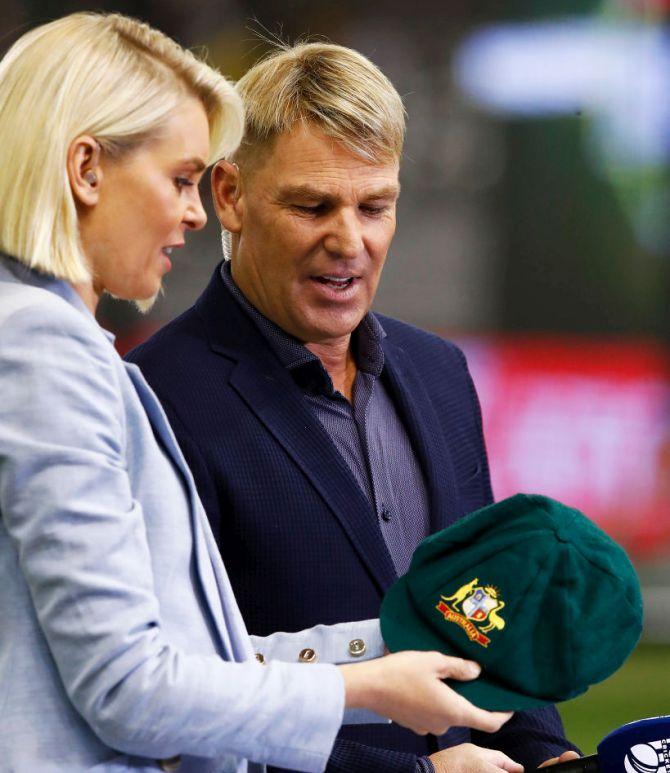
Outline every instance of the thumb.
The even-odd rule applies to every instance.
[[[506,757],[500,766],[501,770],[506,771],[506,773],[524,773],[524,767],[518,763]]]
[[[524,767],[501,752],[496,752],[496,756],[488,760],[488,763],[491,764],[490,773],[500,773],[500,771],[505,771],[505,773],[524,773]],[[487,766],[487,773],[489,770]]]

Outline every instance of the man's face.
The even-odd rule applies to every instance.
[[[291,131],[279,136],[258,167],[244,176],[236,206],[239,216],[239,242],[232,260],[233,279],[254,306],[283,329],[305,343],[324,343],[340,341],[350,335],[370,308],[395,229],[396,203],[399,191],[398,162],[372,163],[359,157],[314,127],[298,124]]]

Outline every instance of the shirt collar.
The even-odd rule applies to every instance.
[[[292,371],[308,365],[313,368],[315,362],[323,369],[319,358],[308,349],[298,340],[266,317],[247,300],[232,278],[230,261],[224,261],[221,267],[221,277],[225,285],[236,301],[252,320],[284,367]],[[375,377],[381,374],[384,363],[384,354],[381,342],[386,334],[381,324],[374,314],[368,312],[352,335],[353,350],[358,369]]]

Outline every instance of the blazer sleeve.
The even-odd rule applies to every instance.
[[[542,763],[568,750],[574,750],[581,755],[581,751],[566,739],[562,721],[554,705],[516,713],[497,733],[489,734],[478,731],[471,731],[472,742],[477,745],[501,751],[517,762],[523,765],[526,770],[534,770]]]
[[[316,662],[334,663],[339,664],[354,663],[381,657],[385,654],[385,645],[380,631],[379,618],[360,621],[339,623],[330,625],[317,625],[311,628],[295,632],[277,632],[265,637],[251,635],[251,640],[255,651],[263,655],[266,660],[275,659],[293,662],[297,660],[301,650],[307,648],[314,650]],[[354,640],[360,640],[365,645],[365,652],[359,656],[351,653],[349,645]]]
[[[252,644],[257,655],[262,655],[264,662],[271,660],[280,660],[288,662],[296,662],[302,649],[312,649],[315,655],[316,662],[340,664],[357,662],[382,657],[385,652],[385,645],[382,638],[378,618],[364,621],[348,622],[329,625],[317,625],[311,628],[295,632],[277,632],[265,637],[251,635]],[[390,720],[365,709],[348,709],[344,711],[343,724],[388,724]],[[355,639],[365,643],[365,652],[359,656],[352,655],[348,646]]]
[[[414,754],[369,746],[356,742],[338,739],[335,744],[326,769],[326,773],[420,773],[424,768],[418,764],[418,757]]]
[[[231,663],[217,657],[189,654],[174,646],[165,635],[153,585],[152,560],[144,526],[142,504],[134,499],[127,472],[125,415],[115,351],[99,330],[76,310],[49,293],[47,300],[5,314],[0,337],[0,526],[7,529],[33,602],[34,610],[71,702],[105,744],[127,753],[153,758],[184,754],[211,757],[228,754],[285,767],[311,771],[323,771],[342,718],[344,693],[341,675],[333,665]]]

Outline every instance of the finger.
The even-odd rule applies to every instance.
[[[571,760],[578,759],[580,755],[574,751],[570,750],[563,753],[558,757],[552,758],[544,762],[537,767],[542,768],[552,766],[559,763],[564,762]]]
[[[459,658],[448,656],[441,656],[441,661],[437,672],[441,679],[450,678],[462,681],[472,680],[478,677],[481,672],[481,667],[476,662]]]
[[[561,754],[558,760],[560,762],[564,762],[570,760],[577,759],[581,756],[577,752],[570,750]]]
[[[511,718],[514,712],[490,712],[477,707],[446,685],[440,685],[441,707],[442,716],[449,718],[450,724],[468,727],[486,732],[496,732],[507,721]]]
[[[481,709],[462,699],[464,704],[462,711],[462,724],[469,727],[489,733],[496,732],[512,717],[513,712],[491,712]]]

